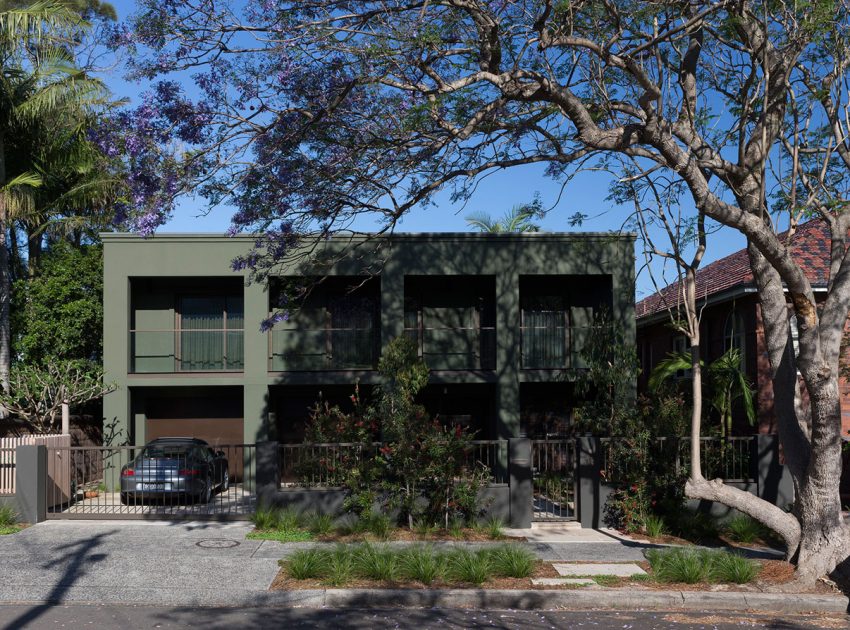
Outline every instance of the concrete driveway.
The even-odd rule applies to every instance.
[[[46,521],[14,535],[0,536],[0,602],[37,602],[140,603],[156,605],[240,605],[246,602],[261,603],[278,569],[277,561],[283,555],[279,543],[244,539],[252,525],[246,522],[213,523],[209,522]]]

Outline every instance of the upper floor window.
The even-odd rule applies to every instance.
[[[178,357],[179,371],[188,371],[242,370],[244,366],[244,302],[241,296],[185,295],[179,299],[177,318],[177,331],[180,353]]]

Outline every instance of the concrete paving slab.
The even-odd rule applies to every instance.
[[[634,564],[593,563],[573,564],[562,564],[558,563],[553,565],[556,570],[560,575],[565,576],[600,575],[608,575],[620,577],[629,577],[637,575],[646,575],[646,572],[640,567]]]
[[[597,584],[593,579],[578,578],[547,578],[532,578],[532,584],[536,586],[593,586]]]
[[[564,527],[534,527],[527,529],[504,529],[505,536],[522,537],[531,542],[583,543],[604,543],[617,544],[618,540],[597,530],[572,526]]]

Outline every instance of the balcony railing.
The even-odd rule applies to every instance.
[[[229,371],[242,371],[244,367],[244,333],[242,329],[178,330],[133,330],[129,331],[130,339],[131,373],[165,373],[188,372]]]
[[[522,369],[563,369],[572,368],[577,369],[586,367],[582,358],[581,352],[588,337],[592,330],[590,326],[574,326],[553,325],[549,326],[521,326]]]
[[[417,344],[419,354],[431,370],[468,370],[472,369],[491,370],[496,368],[496,332],[494,327],[471,327],[467,328],[449,327],[421,327],[417,328],[406,328],[404,333]]]
[[[377,331],[372,328],[325,328],[321,329],[304,329],[272,330],[270,342],[269,371],[310,371],[356,369],[374,369],[377,361]]]

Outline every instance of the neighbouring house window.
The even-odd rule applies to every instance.
[[[745,359],[746,343],[746,334],[743,315],[733,310],[727,317],[724,329],[724,352],[734,348],[738,350],[740,355],[740,366],[743,370],[746,363]]]
[[[177,334],[179,339],[180,354],[178,363],[180,371],[242,370],[244,366],[244,305],[242,296],[187,296],[180,298],[179,306]]]
[[[376,310],[376,305],[373,299],[367,296],[345,295],[333,299],[328,309],[330,326],[327,342],[329,346],[329,355],[332,359],[333,368],[370,367],[374,361],[374,348],[375,338],[373,331]]]
[[[677,354],[684,354],[689,353],[690,349],[687,337],[683,336],[673,337],[673,352]],[[676,378],[683,379],[691,378],[692,374],[692,370],[689,369],[685,370],[678,370],[675,375]]]

